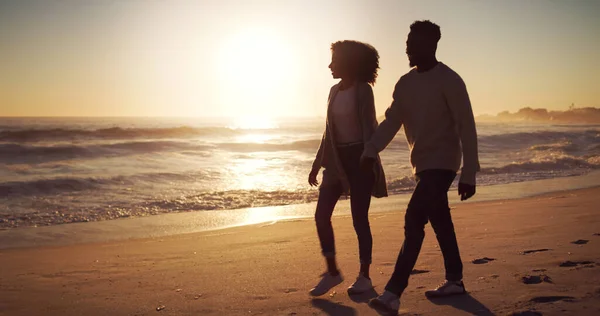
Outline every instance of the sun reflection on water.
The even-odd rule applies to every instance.
[[[274,222],[281,219],[281,216],[278,215],[278,207],[261,207],[259,208],[254,208],[250,209],[245,213],[245,217],[243,221],[244,225],[261,223],[266,222]]]
[[[256,143],[260,144],[268,142],[268,141],[273,139],[273,136],[265,134],[259,133],[248,133],[250,134],[245,134],[238,137],[237,137],[236,141],[240,143]]]
[[[275,121],[275,120],[269,117],[259,116],[244,116],[242,117],[238,117],[233,120],[233,124],[229,128],[238,129],[258,130],[263,129],[271,129],[278,128],[278,126]]]
[[[229,167],[231,185],[237,189],[246,190],[277,191],[288,185],[292,180],[286,170],[283,159],[268,159],[258,156],[252,156],[234,160],[234,164]]]

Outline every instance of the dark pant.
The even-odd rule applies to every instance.
[[[408,284],[408,280],[417,260],[425,234],[424,228],[429,220],[435,233],[443,255],[446,273],[446,279],[450,281],[462,281],[462,262],[460,256],[453,224],[448,203],[447,193],[457,173],[449,170],[425,170],[416,175],[417,184],[408,206],[405,217],[405,239],[397,260],[393,274],[386,286],[386,290],[400,296]]]
[[[337,148],[339,155],[350,184],[351,212],[353,220],[353,224],[358,238],[359,250],[359,256],[361,264],[370,264],[372,259],[372,238],[368,216],[372,190],[374,183],[374,176],[373,172],[364,172],[359,169],[360,158],[363,151],[363,144]],[[320,190],[315,216],[316,224],[323,255],[326,257],[335,257],[335,248],[334,235],[331,220],[332,214],[336,204],[343,192],[343,188],[340,181],[334,181],[333,183],[324,180]],[[324,172],[324,178],[328,174]]]

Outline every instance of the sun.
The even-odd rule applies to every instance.
[[[226,107],[234,117],[265,117],[284,116],[287,111],[287,102],[294,93],[294,81],[297,76],[297,63],[294,53],[286,39],[271,28],[248,27],[238,31],[224,38],[218,59],[218,73],[221,104]]]

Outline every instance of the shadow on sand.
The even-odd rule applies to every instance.
[[[479,301],[469,294],[464,294],[466,295],[461,295],[449,297],[439,298],[428,298],[431,302],[437,305],[448,305],[473,315],[484,316],[491,316],[495,314]]]
[[[370,290],[364,293],[358,294],[349,294],[349,298],[353,301],[357,303],[368,303],[370,299],[374,298],[378,296],[378,293],[373,289]]]
[[[312,299],[312,305],[320,309],[328,315],[333,316],[356,316],[358,315],[355,309],[341,304],[332,302],[328,300],[315,298],[317,299]]]

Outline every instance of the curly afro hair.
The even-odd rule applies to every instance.
[[[369,44],[357,41],[347,40],[332,43],[331,47],[331,51],[340,57],[343,62],[342,66],[345,70],[346,73],[354,74],[359,81],[366,82],[372,85],[375,84],[379,67],[379,55],[376,49]]]

